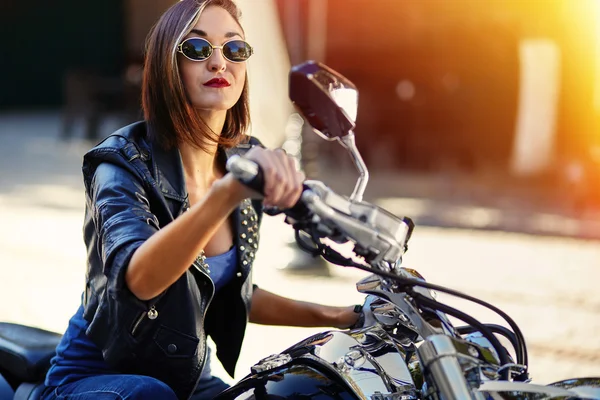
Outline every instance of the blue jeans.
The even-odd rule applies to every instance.
[[[86,400],[90,399],[99,400],[177,400],[175,393],[163,382],[151,377],[139,375],[110,375],[100,375],[83,378],[67,384],[56,387],[47,388],[42,396],[41,400]],[[200,381],[190,400],[209,400],[229,386],[217,377],[213,377],[209,380]]]

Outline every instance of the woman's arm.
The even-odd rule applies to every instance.
[[[155,233],[138,248],[133,255],[126,272],[125,279],[129,289],[139,300],[148,300],[154,298],[165,290],[178,279],[190,266],[206,245],[218,227],[226,220],[228,216],[243,199],[244,190],[233,186],[242,186],[229,174],[213,185],[206,196],[182,215],[166,226]]]
[[[328,306],[307,302],[298,301],[276,295],[260,288],[255,289],[252,299],[250,317],[250,322],[267,325],[277,325],[307,327],[335,327],[340,329],[344,329],[353,325],[359,319],[359,314],[354,312],[354,306],[346,307],[338,307]]]
[[[256,194],[234,178],[230,173],[214,183],[205,197],[188,211],[154,234],[137,249],[131,258],[125,277],[128,288],[139,300],[149,300],[159,295],[178,279],[190,266],[221,224],[242,200]],[[260,164],[263,171],[264,179],[264,203],[284,208],[293,206],[301,194],[304,174],[296,171],[294,161],[283,152],[267,150],[259,147],[254,147],[244,156]]]

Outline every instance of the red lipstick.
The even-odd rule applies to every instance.
[[[204,83],[204,86],[212,87],[217,88],[221,88],[230,86],[230,84],[226,79],[222,78],[214,78]]]

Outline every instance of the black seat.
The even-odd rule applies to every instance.
[[[9,323],[0,323],[0,371],[8,375],[17,382],[38,382],[42,380],[49,366],[49,362],[55,353],[55,349],[63,335],[56,333],[31,327]]]

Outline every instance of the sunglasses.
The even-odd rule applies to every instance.
[[[213,53],[214,49],[220,49],[223,53],[224,58],[231,62],[238,63],[246,61],[253,53],[253,48],[246,42],[242,40],[236,39],[225,42],[222,46],[217,46],[213,45],[207,40],[203,38],[193,37],[185,40],[178,46],[177,51],[182,54],[191,61],[206,61]]]

